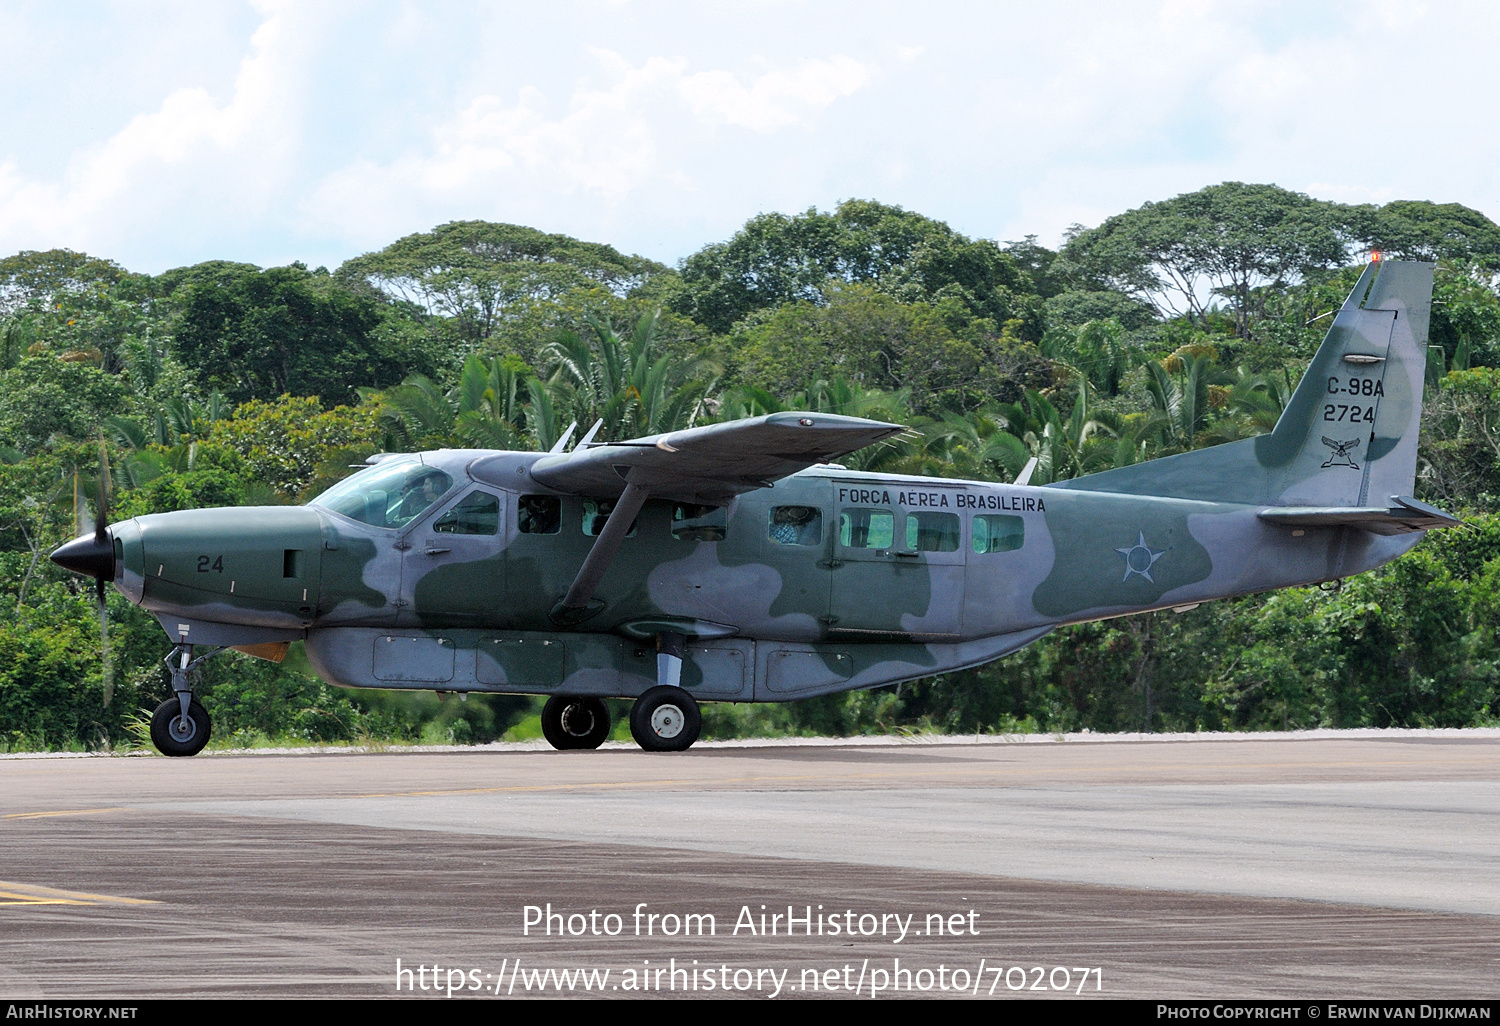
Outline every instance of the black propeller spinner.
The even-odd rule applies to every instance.
[[[82,575],[95,578],[99,591],[103,591],[104,585],[115,580],[115,556],[113,540],[101,516],[93,534],[81,536],[61,546],[50,555],[51,560],[64,568]]]
[[[95,579],[97,592],[101,601],[105,592],[105,585],[115,579],[115,558],[114,541],[108,529],[107,463],[101,450],[101,467],[98,484],[99,492],[93,534],[81,536],[61,546],[49,555],[51,560],[66,569]]]

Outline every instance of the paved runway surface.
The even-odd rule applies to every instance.
[[[881,983],[938,988],[958,968],[971,991],[1053,996],[1064,979],[1088,995],[1153,997],[1492,997],[1500,983],[1500,739],[1484,735],[847,747],[704,748],[668,757],[615,748],[586,754],[532,751],[0,760],[0,997],[260,995],[392,996],[397,967],[441,965],[440,981],[491,994],[559,993],[556,978],[535,985],[533,969],[609,968],[605,996],[625,996],[646,970],[668,969],[654,987],[771,996],[779,976],[782,997],[848,991]],[[547,906],[565,915],[599,913],[583,936],[524,934],[525,905]],[[786,936],[786,906],[823,916],[824,934]],[[680,920],[651,916],[713,915],[713,936],[662,936]],[[761,906],[784,917],[771,936],[760,933]],[[637,936],[633,912],[641,902],[652,936]]]

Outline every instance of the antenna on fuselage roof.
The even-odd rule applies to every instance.
[[[577,427],[577,420],[572,422],[549,450],[549,454],[556,454],[562,452]]]
[[[572,454],[577,454],[587,449],[596,435],[602,427],[603,421],[600,417],[572,450]]]
[[[1012,483],[1015,485],[1022,486],[1026,486],[1039,462],[1038,457],[1032,456],[1028,461]]]

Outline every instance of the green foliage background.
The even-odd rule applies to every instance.
[[[1062,248],[970,238],[921,214],[863,199],[792,215],[763,214],[672,268],[601,245],[513,225],[461,221],[401,239],[332,270],[209,262],[150,277],[74,251],[25,252],[0,260],[0,750],[140,748],[149,710],[166,696],[165,639],[153,619],[111,592],[108,675],[89,583],[53,567],[45,553],[90,524],[103,484],[115,518],[192,507],[306,501],[373,451],[441,447],[550,448],[568,422],[604,419],[607,439],[783,409],[831,410],[905,423],[912,431],[847,459],[863,469],[1009,481],[1034,456],[1039,484],[1269,430],[1370,250],[1438,261],[1418,495],[1468,517],[1471,528],[1432,536],[1396,563],[1330,591],[1299,589],[1066,628],[994,665],[866,692],[789,704],[706,707],[705,737],[931,731],[959,732],[1297,729],[1318,726],[1464,726],[1499,722],[1500,485],[1500,227],[1461,205],[1399,200],[1381,207],[1330,204],[1268,185],[1229,183],[1153,203],[1070,233]],[[321,684],[296,649],[281,666],[234,654],[209,662],[199,694],[215,721],[215,744],[466,742],[538,736],[537,699],[347,691]]]

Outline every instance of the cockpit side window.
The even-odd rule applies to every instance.
[[[494,535],[498,533],[499,519],[499,501],[496,495],[480,491],[475,491],[437,518],[432,527],[433,533],[465,535]]]
[[[325,492],[310,503],[378,528],[401,528],[410,523],[438,501],[452,487],[452,478],[442,471],[412,460],[384,462],[349,478]]]

